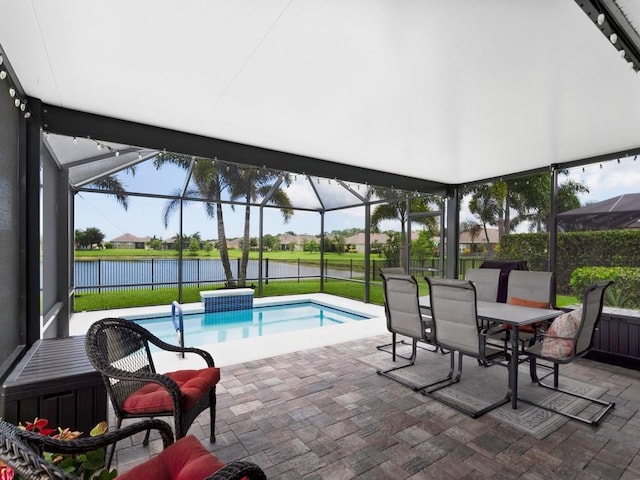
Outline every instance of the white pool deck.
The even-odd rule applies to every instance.
[[[199,345],[196,341],[187,341],[187,346],[196,346],[210,352],[213,356],[217,366],[221,367],[298,351],[340,343],[382,334],[387,332],[383,306],[371,304],[327,294],[298,295],[258,298],[254,299],[254,306],[277,303],[284,303],[309,299],[354,313],[363,313],[373,318],[327,326],[220,343]],[[171,305],[157,306],[74,313],[70,320],[70,335],[84,335],[91,324],[95,321],[106,317],[162,315],[171,315]],[[200,357],[188,354],[184,360],[174,353],[154,353],[154,359],[158,373],[188,368],[200,368],[203,364]],[[183,304],[183,312],[202,310],[202,303]]]

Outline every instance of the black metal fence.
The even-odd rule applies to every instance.
[[[99,293],[103,291],[120,291],[132,289],[152,289],[178,285],[181,277],[183,285],[200,287],[225,286],[226,279],[220,259],[207,259],[201,258],[183,259],[181,265],[179,259],[150,258],[146,259],[124,260],[103,259],[76,260],[74,266],[75,290],[79,293]],[[299,258],[290,260],[282,259],[263,259],[261,275],[265,283],[275,280],[297,280],[319,278],[321,273],[319,260]],[[365,281],[365,260],[345,259],[328,260],[324,262],[324,277],[360,281]],[[419,278],[440,270],[440,259],[435,257],[429,259],[412,261],[410,272]],[[459,259],[459,275],[463,277],[468,269],[479,267],[484,258],[472,257]],[[246,282],[258,282],[260,275],[259,260],[248,260]],[[383,259],[371,259],[370,264],[370,281],[379,281],[379,269],[390,265]],[[231,266],[234,279],[238,278],[240,267],[240,259],[232,261]]]

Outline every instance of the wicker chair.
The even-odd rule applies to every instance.
[[[4,421],[0,421],[0,460],[14,469],[14,473],[28,480],[58,479],[63,480],[79,480],[79,478],[46,461],[43,457],[42,452],[66,454],[79,454],[107,447],[118,441],[144,431],[155,430],[159,432],[165,449],[158,455],[116,478],[125,480],[153,478],[157,480],[177,478],[206,478],[206,480],[266,480],[266,476],[259,466],[247,461],[236,461],[225,465],[205,449],[195,437],[188,435],[174,444],[171,426],[162,420],[152,419],[138,422],[102,435],[72,440],[60,440],[37,433],[20,429]],[[197,471],[205,475],[188,475]],[[160,471],[157,466],[163,466]]]
[[[208,407],[210,411],[210,441],[215,442],[216,385],[220,378],[220,371],[215,366],[212,356],[206,351],[195,348],[182,348],[165,343],[147,330],[134,322],[119,318],[106,318],[93,323],[86,334],[85,344],[87,355],[91,363],[102,376],[116,416],[118,429],[125,418],[139,418],[163,416],[173,416],[176,440],[184,437],[196,417]],[[165,351],[194,353],[202,357],[207,367],[199,370],[184,370],[163,374],[157,374],[150,349],[150,343]],[[113,452],[113,448],[108,458],[110,463]],[[145,446],[148,441],[148,434],[144,441]]]

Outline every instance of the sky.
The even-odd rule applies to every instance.
[[[105,240],[109,241],[126,233],[141,237],[147,236],[167,239],[179,232],[179,212],[170,217],[168,228],[164,227],[162,217],[167,200],[131,197],[129,208],[126,212],[113,197],[102,194],[81,192],[76,194],[75,211],[75,228],[83,230],[95,226],[105,234]],[[616,160],[588,166],[571,169],[568,176],[560,175],[561,182],[568,178],[581,182],[589,188],[589,193],[580,195],[581,204],[597,202],[620,194],[640,192],[640,159],[634,162],[633,157],[622,158],[619,164]],[[289,223],[285,224],[278,209],[264,208],[264,234],[275,235],[291,231],[297,234],[319,235],[320,227],[320,213],[296,210]],[[140,166],[134,177],[122,175],[121,180],[133,191],[170,193],[185,182],[183,171],[168,169],[161,174],[145,166]],[[216,222],[206,216],[202,204],[195,202],[185,205],[183,214],[185,223],[184,233],[190,235],[199,232],[202,239],[214,239],[218,237]],[[325,213],[325,232],[355,228],[364,228],[364,207]],[[244,209],[236,207],[235,213],[226,205],[224,212],[226,234],[228,238],[242,237],[244,223]],[[297,205],[313,206],[317,204],[311,188],[304,186],[297,178],[287,192]],[[259,209],[253,208],[251,214],[251,237],[258,237]],[[399,222],[385,221],[380,224],[381,230],[400,230]],[[473,219],[464,200],[461,211],[461,220]],[[332,188],[330,181],[323,179],[315,186],[320,190]],[[332,190],[334,198],[343,189]]]

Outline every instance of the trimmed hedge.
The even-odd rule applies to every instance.
[[[576,268],[597,266],[612,267],[640,267],[640,229],[628,229],[624,230],[615,230],[559,233],[558,238],[557,263],[556,276],[558,293],[568,294],[572,292],[570,281],[572,273]],[[547,232],[526,234],[514,234],[506,235],[501,238],[499,258],[509,260],[527,260],[530,270],[547,270],[548,260],[548,248],[549,236]]]
[[[638,309],[640,306],[640,268],[630,267],[582,267],[574,270],[571,276],[570,284],[575,296],[581,298],[586,288],[590,285],[597,281],[606,280],[612,280],[616,282],[608,288],[605,293],[605,304],[609,306],[633,309]]]

